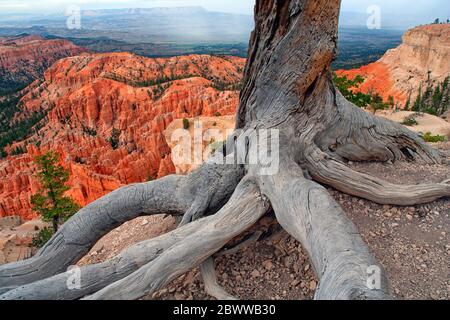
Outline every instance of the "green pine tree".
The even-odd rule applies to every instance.
[[[388,102],[387,102],[390,107],[393,108],[395,107],[395,100],[393,96],[389,96],[388,98]]]
[[[422,86],[420,86],[419,91],[419,93],[413,106],[413,110],[411,110],[417,112],[421,111],[422,107]]]
[[[411,100],[411,96],[409,96],[407,101],[406,102],[405,106],[405,110],[408,111],[410,110]]]
[[[435,114],[437,114],[440,108],[440,106],[442,102],[442,95],[440,85],[438,84],[435,89],[432,99],[432,108]]]
[[[439,114],[443,114],[449,109],[450,105],[450,90],[449,86],[450,76],[448,77],[446,77],[442,85],[442,100],[441,107],[439,111]]]
[[[52,152],[48,152],[43,155],[36,157],[35,162],[37,164],[38,170],[37,176],[38,176],[42,187],[42,191],[36,194],[31,197],[31,202],[33,210],[42,216],[43,220],[53,223],[52,224],[54,234],[58,229],[60,223],[67,220],[79,210],[79,206],[69,197],[65,196],[65,192],[71,188],[66,185],[69,179],[69,172],[59,164],[59,156]]]

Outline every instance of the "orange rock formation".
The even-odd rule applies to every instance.
[[[338,76],[346,75],[350,78],[360,75],[365,78],[365,82],[360,86],[359,90],[364,93],[374,92],[381,95],[386,100],[392,95],[396,102],[404,106],[410,96],[412,102],[416,97],[421,84],[425,87],[428,81],[441,82],[450,74],[450,24],[437,24],[417,27],[406,32],[403,38],[403,43],[398,47],[389,51],[378,61],[358,69],[337,71]]]
[[[0,84],[4,81],[11,83],[28,83],[35,79],[41,77],[44,71],[59,59],[71,56],[78,55],[86,50],[75,45],[69,41],[57,39],[55,40],[46,40],[39,36],[21,36],[17,37],[12,37],[0,38]]]
[[[222,89],[241,82],[245,59],[233,57],[215,57],[204,55],[195,55],[162,59],[150,59],[127,53],[86,54],[61,60],[45,72],[44,81],[37,81],[28,87],[22,101],[22,111],[17,119],[25,117],[35,111],[45,109],[49,114],[42,123],[42,128],[26,140],[11,146],[9,150],[20,145],[28,150],[25,154],[8,158],[0,163],[0,216],[18,215],[31,220],[34,216],[30,208],[29,198],[39,187],[34,175],[33,157],[49,149],[57,151],[71,173],[70,194],[83,206],[123,185],[155,179],[176,172],[171,157],[171,152],[164,135],[164,131],[174,119],[234,114],[238,101],[238,92]]]

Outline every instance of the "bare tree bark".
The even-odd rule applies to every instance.
[[[200,268],[204,283],[205,287],[205,291],[211,296],[216,298],[218,300],[238,300],[231,295],[224,289],[219,285],[215,269],[214,258],[210,257],[203,263]]]
[[[212,164],[206,164],[187,177],[175,176],[170,176],[153,182],[128,186],[113,192],[84,208],[62,226],[48,244],[39,251],[37,255],[30,259],[16,263],[0,266],[0,293],[6,292],[16,287],[47,278],[59,273],[65,272],[67,268],[77,263],[95,244],[104,235],[126,222],[143,215],[171,214],[178,215],[183,215],[197,199],[209,198],[205,209],[214,212],[230,197],[243,175],[243,169],[230,166],[223,166]],[[206,185],[201,183],[210,176],[216,177],[215,182]]]
[[[340,162],[331,158],[316,147],[306,158],[307,162],[306,167],[313,178],[317,181],[333,187],[342,192],[369,200],[379,204],[384,204],[404,206],[408,206],[432,202],[445,196],[450,196],[450,184],[445,182],[433,184],[411,185],[396,185],[364,173],[358,172],[352,169]]]
[[[184,241],[185,238],[199,228],[199,223],[195,224],[190,224],[184,227],[175,230],[162,236],[139,243],[125,250],[117,256],[102,263],[91,265],[81,267],[78,272],[68,271],[48,278],[15,288],[0,296],[0,300],[72,300],[79,299],[96,292],[115,282],[124,278],[155,259],[175,244]],[[79,287],[74,286],[70,288],[68,285],[75,276],[79,276]]]
[[[270,208],[268,203],[260,193],[256,184],[248,179],[243,179],[230,200],[220,211],[205,223],[195,232],[173,246],[156,259],[127,277],[101,290],[88,298],[98,300],[137,299],[145,295],[152,294],[177,277],[198,266],[227,244],[231,240],[255,224]]]
[[[347,166],[348,161],[418,161],[430,164],[443,162],[443,156],[403,126],[376,117],[352,105],[334,88],[330,66],[336,54],[340,0],[257,0],[255,8],[255,29],[252,35],[235,129],[244,129],[256,136],[259,129],[277,129],[280,136],[279,149],[269,145],[269,150],[280,157],[280,170],[273,175],[261,174],[260,165],[216,165],[211,160],[187,177],[170,177],[148,184],[136,185],[114,192],[82,210],[65,225],[36,257],[20,263],[0,267],[0,293],[5,292],[1,299],[33,298],[74,299],[90,294],[86,299],[134,299],[153,293],[180,275],[201,264],[208,292],[216,297],[231,298],[218,284],[211,258],[232,239],[250,227],[272,207],[281,225],[305,247],[320,281],[315,299],[389,299],[387,276],[360,237],[355,227],[337,204],[318,182],[329,185],[346,193],[384,204],[411,205],[428,202],[450,195],[449,182],[415,186],[397,186],[368,175],[356,172]],[[184,215],[181,227],[168,235],[142,243],[124,252],[117,259],[81,269],[89,275],[77,293],[69,293],[63,287],[68,273],[59,274],[82,257],[98,239],[113,228],[140,215],[160,213]],[[248,151],[267,147],[266,141],[248,140],[236,130],[237,142],[248,146]],[[380,271],[378,287],[368,286],[369,269],[376,267]],[[214,157],[234,157],[248,160],[248,152],[243,155],[218,152]],[[96,276],[105,278],[96,282]]]
[[[302,170],[293,163],[285,162],[277,175],[262,177],[262,190],[269,198],[278,220],[282,227],[301,243],[308,252],[313,266],[320,281],[316,294],[316,299],[342,299],[347,300],[386,299],[388,290],[387,275],[382,271],[379,278],[380,287],[373,289],[367,286],[370,268],[375,267],[381,271],[382,267],[371,254],[361,238],[355,226],[345,215],[340,207],[322,186],[304,178]]]

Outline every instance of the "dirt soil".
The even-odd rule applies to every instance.
[[[448,300],[450,296],[450,199],[447,198],[430,204],[413,207],[382,206],[329,189],[331,193],[359,229],[363,238],[388,273],[393,296],[398,299],[423,299]],[[307,255],[301,245],[277,226],[270,225],[262,240],[243,251],[230,256],[225,256],[217,259],[216,265],[220,283],[234,296],[245,299],[312,299],[318,284]],[[83,261],[83,264],[102,261],[113,256],[134,243],[170,230],[176,226],[174,218],[160,216],[138,219],[128,223],[104,238]],[[413,184],[442,181],[450,178],[450,165],[427,166],[410,163],[382,164],[351,164],[355,170],[369,173],[394,183]],[[144,299],[211,299],[205,292],[198,270],[196,269],[181,277],[159,292]],[[446,152],[450,151],[450,143],[437,145],[440,149]],[[269,225],[270,218],[266,217],[257,228]]]
[[[413,117],[419,124],[407,127],[414,132],[421,134],[431,133],[433,135],[441,135],[447,138],[450,138],[450,123],[445,120],[448,115],[441,118],[439,117],[424,113],[420,113],[405,111],[390,111],[383,110],[377,112],[377,116],[383,117],[398,123],[402,123],[409,117]]]
[[[0,265],[26,259],[32,256],[37,250],[31,246],[34,236],[41,230],[48,225],[40,220],[33,220],[22,224],[21,218],[17,216],[12,216],[8,217],[0,218]]]

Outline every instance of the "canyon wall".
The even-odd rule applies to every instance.
[[[398,47],[389,51],[378,61],[363,67],[351,70],[340,70],[336,73],[341,76],[345,75],[350,78],[360,75],[365,78],[365,82],[357,89],[364,93],[378,93],[387,101],[389,96],[393,96],[395,101],[404,107],[409,97],[413,102],[419,91],[421,84],[425,90],[428,81],[437,82],[442,82],[446,77],[450,75],[450,24],[436,24],[417,27],[406,32],[403,37],[403,43]]]
[[[42,76],[45,70],[58,60],[63,58],[80,54],[86,50],[73,44],[69,41],[60,39],[48,40],[38,36],[24,35],[26,36],[10,37],[0,38],[0,91],[7,91],[10,89],[15,89],[20,88],[38,78]]]

